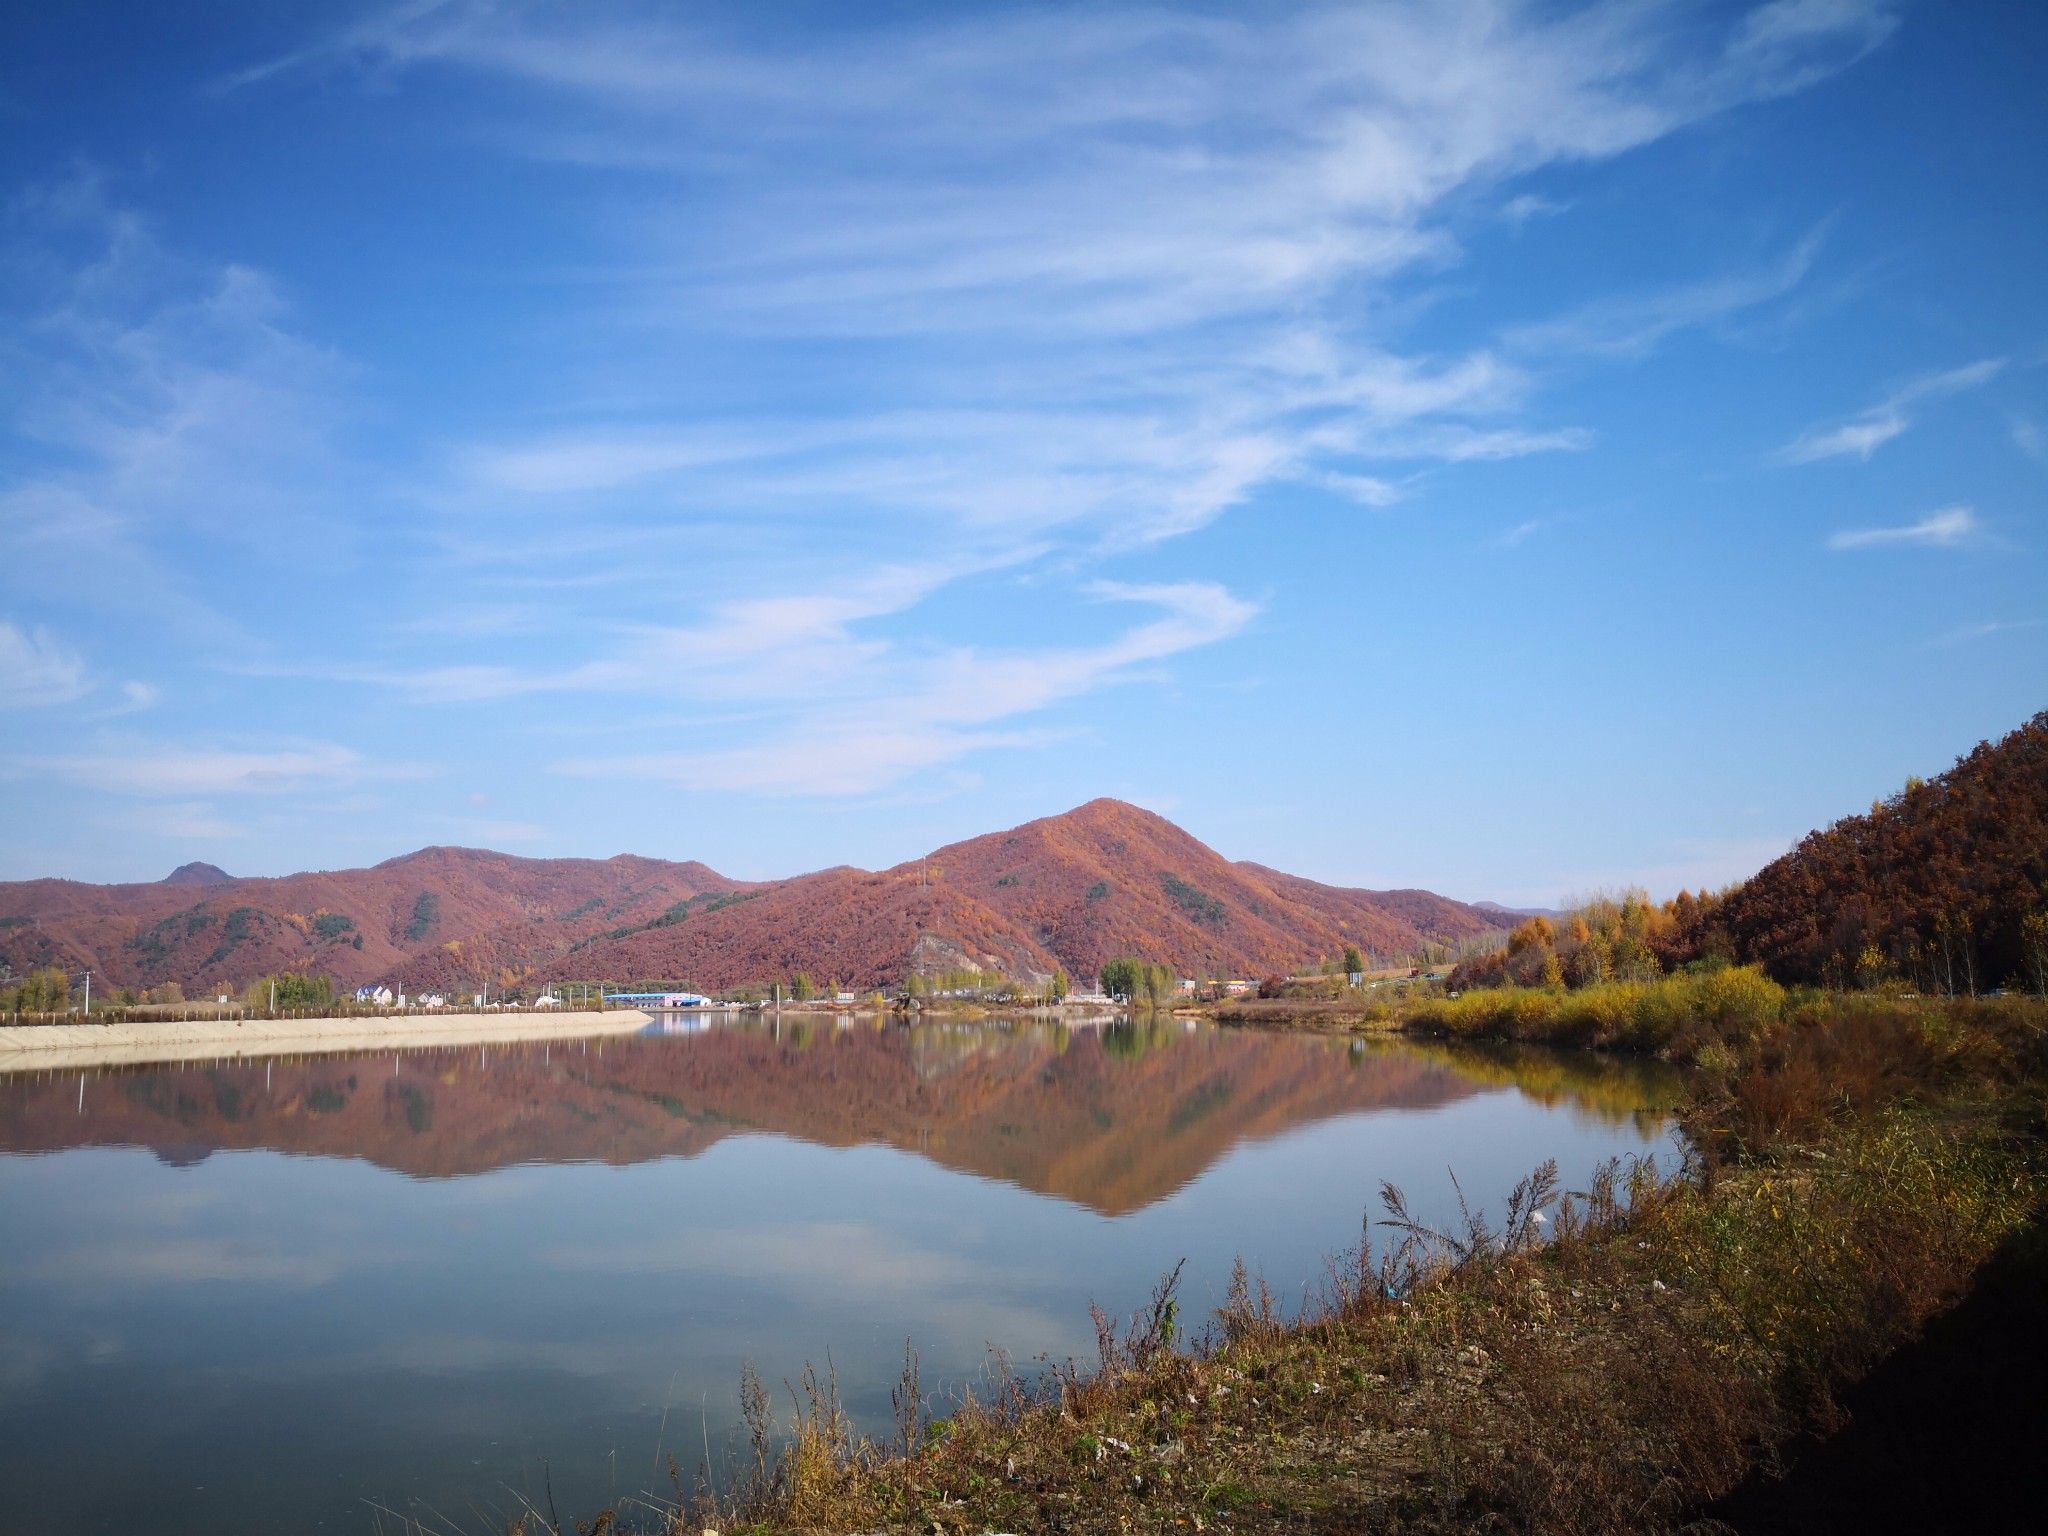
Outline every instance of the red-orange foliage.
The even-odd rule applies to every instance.
[[[1681,893],[1659,908],[1637,896],[1593,903],[1571,915],[1561,938],[1540,918],[1515,929],[1505,952],[1468,959],[1452,976],[1452,986],[1581,984],[1713,959],[1760,963],[1777,981],[1848,988],[1898,978],[1926,991],[1955,995],[2004,985],[2048,991],[2048,712],[2043,712],[1996,744],[1982,743],[1951,770],[1806,837],[1795,850],[1725,893]]]
[[[1048,977],[1057,966],[1078,977],[1095,977],[1109,959],[1127,955],[1167,964],[1188,976],[1247,977],[1291,969],[1354,944],[1397,953],[1486,931],[1509,920],[1423,891],[1372,892],[1328,887],[1249,863],[1231,863],[1162,817],[1106,798],[1061,815],[958,843],[879,874],[841,869],[786,882],[745,903],[670,927],[597,945],[553,968],[561,974],[676,978],[719,989],[822,968],[863,989],[903,981],[919,944],[984,969]]]
[[[1291,969],[1352,945],[1393,953],[1461,939],[1512,920],[1423,892],[1335,889],[1249,863],[1230,863],[1164,819],[1118,801],[1097,800],[1072,812],[951,846],[879,874],[842,868],[761,885],[729,880],[700,864],[641,859],[531,860],[466,849],[433,848],[367,869],[200,886],[167,883],[100,887],[55,880],[0,886],[0,958],[20,973],[43,963],[95,968],[105,985],[143,987],[174,980],[195,994],[287,969],[329,974],[345,989],[378,979],[413,991],[549,979],[670,980],[719,989],[784,980],[799,970],[861,989],[901,982],[911,970],[988,969],[1019,977],[1095,976],[1105,960],[1124,954],[1170,965],[1186,976],[1252,976]]]
[[[702,865],[623,856],[610,859],[526,859],[480,850],[432,847],[364,869],[200,885],[167,882],[102,886],[53,879],[0,885],[0,959],[22,973],[25,959],[44,954],[74,970],[92,966],[102,986],[141,988],[176,981],[193,997],[238,986],[253,977],[290,971],[326,974],[346,989],[387,977],[421,954],[448,954],[446,981],[492,981],[554,959],[569,944],[623,922],[645,922],[673,903],[707,890],[746,889]],[[348,917],[349,927],[307,921],[305,913]],[[433,896],[428,920],[421,922],[421,897]]]
[[[1681,948],[1703,949],[1719,941],[1743,959],[1759,961],[1779,980],[1844,986],[1856,983],[1865,951],[1924,990],[1957,993],[2027,980],[2032,971],[2027,919],[2048,905],[2048,710],[1994,744],[1982,743],[1951,770],[1812,834],[1695,921]]]

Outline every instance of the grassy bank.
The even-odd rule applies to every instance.
[[[1338,998],[1236,998],[1203,1011],[1221,1024],[1272,1027],[1298,1026],[1319,1029],[1336,1027],[1397,1029],[1400,1024],[1400,1011],[1389,1003],[1357,993]]]
[[[1566,1046],[1664,1054],[1685,1061],[1737,1050],[1786,1020],[1789,1000],[1786,990],[1751,967],[1731,967],[1696,975],[1683,973],[1641,983],[1611,983],[1578,989],[1513,987],[1472,990],[1457,996],[1420,999],[1402,1011],[1402,1022],[1408,1029],[1467,1038],[1499,1039]],[[1849,999],[1820,997],[1812,1003],[1826,1010],[1845,1006]]]
[[[1332,1259],[1321,1297],[1304,1316],[1284,1319],[1254,1277],[1240,1275],[1223,1310],[1190,1339],[1169,1281],[1146,1312],[1119,1327],[1100,1319],[1100,1360],[1027,1380],[930,1424],[908,1407],[899,1445],[857,1440],[825,1383],[811,1382],[808,1407],[782,1450],[758,1398],[753,1476],[721,1506],[707,1501],[672,1518],[669,1528],[773,1531],[1510,1530],[1573,1532],[1669,1530],[1738,1483],[1790,1436],[1832,1423],[1837,1393],[1961,1296],[1992,1251],[2039,1216],[2044,1177],[2042,1106],[2048,1011],[2028,1000],[1976,1003],[1786,994],[1746,972],[1637,987],[1458,998],[1417,1010],[1428,1030],[1664,1050],[1700,1064],[1682,1113],[1697,1152],[1681,1171],[1617,1166],[1571,1195],[1537,1169],[1501,1218],[1434,1233],[1409,1223],[1393,1190],[1367,1244]]]

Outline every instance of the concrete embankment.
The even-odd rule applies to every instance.
[[[635,1010],[612,1009],[600,1012],[516,1013],[481,1012],[395,1016],[147,1022],[0,1027],[0,1072],[57,1070],[284,1055],[371,1053],[399,1049],[519,1042],[633,1033],[647,1026],[650,1017]]]

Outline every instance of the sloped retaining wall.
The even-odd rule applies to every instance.
[[[100,1066],[182,1062],[240,1056],[359,1053],[396,1049],[559,1039],[638,1032],[651,1021],[636,1009],[599,1012],[459,1013],[402,1016],[142,1022],[113,1024],[77,1024],[0,1028],[0,1072],[59,1070]]]

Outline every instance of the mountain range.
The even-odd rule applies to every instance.
[[[1353,946],[1398,955],[1512,926],[1514,915],[1416,890],[1374,891],[1327,886],[1249,862],[1229,862],[1162,816],[1106,798],[1062,814],[962,842],[880,872],[840,867],[771,882],[736,881],[700,864],[622,855],[607,859],[529,859],[480,850],[433,846],[365,869],[237,879],[210,865],[185,865],[163,882],[98,886],[56,878],[0,884],[0,962],[17,974],[45,965],[94,970],[97,986],[145,988],[173,981],[197,996],[285,970],[327,974],[345,988],[381,981],[412,991],[572,980],[665,981],[716,990],[785,980],[800,972],[861,990],[969,968],[1037,982],[1059,970],[1087,979],[1119,955],[1168,964],[1187,975],[1256,976],[1289,970]]]

